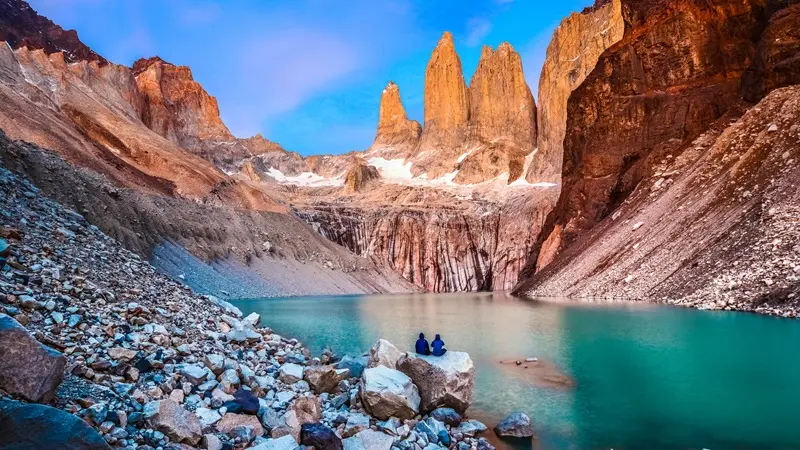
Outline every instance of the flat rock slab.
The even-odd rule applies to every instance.
[[[65,356],[55,350],[41,344],[21,325],[17,321],[5,314],[0,314],[0,388],[8,393],[31,402],[42,403],[49,403],[54,399],[59,385],[62,381],[66,362]]]

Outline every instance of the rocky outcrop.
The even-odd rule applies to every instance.
[[[579,86],[592,71],[602,53],[622,38],[624,31],[621,0],[600,2],[596,7],[588,8],[581,13],[573,13],[562,21],[555,31],[548,47],[540,78],[538,90],[538,150],[526,176],[529,182],[560,182],[563,156],[563,143],[566,132],[567,118],[567,103],[571,93]]]
[[[645,2],[623,1],[623,11],[626,28],[624,37],[601,56],[594,70],[571,95],[567,107],[567,129],[564,145],[562,193],[547,230],[540,239],[558,243],[561,249],[571,244],[580,233],[591,228],[614,211],[634,189],[657,159],[678,151],[738,103],[741,97],[741,80],[755,53],[754,37],[760,32],[764,6],[762,1],[718,0],[712,9],[687,0],[676,1],[654,0]],[[550,262],[539,259],[539,269]],[[532,259],[533,264],[538,258],[538,250]],[[551,235],[559,229],[559,236]]]
[[[377,169],[373,166],[366,165],[362,160],[358,160],[354,166],[345,173],[345,188],[347,192],[356,193],[366,188],[374,182],[381,179],[380,174]]]
[[[412,169],[417,174],[426,173],[429,179],[438,178],[454,170],[457,157],[461,154],[466,140],[469,116],[469,97],[459,56],[456,52],[451,33],[445,32],[435,48],[427,66],[425,78],[424,107],[425,114],[424,125],[417,152],[414,159],[415,163]]]
[[[398,369],[409,377],[418,388],[421,401],[419,406],[421,411],[430,412],[441,407],[448,407],[463,414],[473,401],[475,369],[470,356],[463,352],[448,351],[444,356],[427,356],[409,353],[399,360],[397,365]]]
[[[796,224],[800,211],[800,192],[797,188],[800,170],[800,85],[774,91],[739,118],[740,108],[730,111],[682,151],[664,154],[654,161],[644,179],[622,205],[534,277],[523,280],[514,292],[521,295],[640,299],[644,298],[706,309],[740,310],[794,317],[800,315],[800,262],[797,251],[800,246],[800,232]]]
[[[773,1],[778,9],[771,16],[766,28],[762,34],[758,45],[754,64],[746,74],[743,80],[743,88],[745,99],[753,102],[757,102],[773,89],[800,83],[800,4],[789,5],[784,1]]]
[[[66,364],[66,359],[63,354],[41,344],[32,336],[17,321],[5,314],[0,313],[0,371],[0,390],[30,402],[48,403],[54,400],[58,387],[63,377]]]
[[[85,61],[106,64],[106,60],[80,41],[76,30],[65,30],[54,23],[49,19],[38,14],[23,0],[8,0],[0,3],[0,41],[5,41],[13,49],[24,47],[32,49],[42,49],[46,54],[63,53],[65,61],[70,62]]]
[[[373,416],[382,420],[386,420],[392,417],[403,419],[411,419],[418,414],[420,406],[420,394],[415,385],[409,377],[400,371],[382,366],[368,368],[363,372],[360,388],[360,396],[366,410]]]
[[[383,91],[381,96],[377,134],[369,153],[375,156],[380,156],[389,159],[405,158],[409,157],[416,147],[422,131],[421,125],[416,121],[407,119],[406,112],[401,100],[399,87],[391,80]]]
[[[525,79],[520,56],[510,44],[503,42],[496,50],[484,45],[478,66],[469,85],[469,153],[460,162],[459,171],[454,181],[461,184],[471,184],[493,179],[503,173],[509,173],[508,182],[512,182],[522,176],[525,157],[533,151],[536,141],[536,105]]]

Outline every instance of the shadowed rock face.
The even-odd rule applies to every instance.
[[[536,140],[536,107],[533,97],[525,80],[520,56],[509,43],[502,43],[496,51],[485,45],[479,63],[471,81],[469,89],[470,112],[469,127],[470,138],[468,148],[473,149],[463,160],[455,180],[459,184],[471,184],[494,178],[505,172],[509,173],[509,183],[522,176],[525,156],[533,151]]]
[[[408,119],[401,100],[399,88],[395,83],[390,81],[382,93],[380,107],[378,129],[376,137],[371,149],[372,154],[390,159],[399,158],[407,158],[417,146],[422,129],[418,122]]]
[[[528,182],[560,182],[564,139],[566,133],[567,113],[567,102],[571,93],[580,85],[594,68],[600,55],[608,48],[622,38],[624,31],[621,0],[605,1],[579,14],[575,13],[564,19],[556,30],[548,47],[539,83],[538,136],[538,151],[526,175]]]
[[[780,9],[786,4],[787,0],[771,2],[778,4],[771,7],[779,9],[770,18],[768,25],[762,35],[758,45],[755,63],[745,76],[743,83],[744,96],[749,101],[756,102],[773,89],[800,83],[800,3]]]
[[[469,99],[460,59],[456,52],[451,33],[445,32],[434,50],[426,70],[424,99],[425,121],[414,168],[416,174],[427,172],[430,179],[437,178],[453,171],[455,162],[462,150],[466,137],[469,115]]]
[[[764,3],[758,0],[716,0],[705,6],[692,1],[653,0],[649,1],[623,1],[622,7],[626,29],[624,38],[601,56],[594,70],[569,98],[564,146],[562,193],[547,234],[541,237],[559,249],[570,244],[579,233],[590,228],[612,212],[633,190],[642,179],[651,163],[650,158],[676,151],[701,133],[739,101],[741,94],[741,80],[756,52],[755,39],[763,27]],[[553,249],[543,249],[543,253],[554,255]],[[549,261],[539,259],[538,266],[546,265]],[[560,231],[558,236],[551,235],[554,229]]]
[[[380,175],[378,171],[375,167],[364,164],[363,161],[359,161],[345,174],[345,187],[348,192],[358,192],[365,188],[372,182],[380,179]]]
[[[26,2],[19,0],[0,2],[0,41],[6,41],[11,48],[27,47],[33,49],[42,49],[48,54],[63,52],[65,61],[69,62],[86,61],[92,61],[105,64],[106,60],[80,41],[76,30],[64,30],[47,18],[39,15]]]

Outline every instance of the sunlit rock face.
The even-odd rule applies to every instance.
[[[456,161],[463,149],[466,137],[469,117],[469,97],[459,56],[456,52],[451,33],[445,32],[434,50],[426,70],[424,94],[424,127],[415,159],[414,174],[426,173],[429,179],[438,178],[454,170]]]
[[[370,152],[371,155],[383,157],[387,159],[406,158],[410,156],[416,148],[422,131],[421,125],[416,121],[408,119],[400,95],[399,87],[395,83],[390,81],[381,96],[378,127],[376,136]]]
[[[469,86],[470,115],[469,124],[468,154],[461,161],[454,182],[461,184],[472,184],[496,178],[503,173],[509,173],[508,182],[513,182],[522,176],[525,157],[533,151],[536,143],[536,105],[525,79],[520,56],[509,43],[503,43],[495,50],[488,46],[484,46],[478,66]]]
[[[741,99],[741,80],[755,53],[756,44],[753,39],[760,31],[763,5],[760,1],[716,0],[712,7],[700,6],[688,0],[678,1],[654,0],[643,2],[623,1],[625,36],[601,56],[594,70],[570,96],[567,106],[567,122],[563,156],[562,194],[555,212],[554,224],[561,225],[558,239],[548,238],[558,241],[561,248],[571,243],[579,233],[592,227],[618,207],[642,179],[651,163],[649,156],[672,153],[698,135]]]
[[[574,13],[564,19],[556,30],[548,47],[539,82],[538,137],[538,152],[526,175],[528,182],[560,182],[564,139],[566,133],[567,113],[567,102],[571,93],[580,85],[594,68],[600,56],[603,52],[622,38],[624,30],[624,23],[622,15],[622,5],[620,0],[606,0],[580,13]]]

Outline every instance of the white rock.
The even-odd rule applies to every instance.
[[[298,446],[298,445],[294,438],[290,435],[287,435],[280,438],[274,439],[267,439],[267,441],[255,447],[252,447],[251,450],[295,450]]]
[[[285,363],[279,370],[279,379],[286,384],[293,384],[303,379],[303,374],[304,370],[303,366],[297,364],[291,363]]]
[[[379,366],[384,366],[395,370],[398,360],[406,354],[401,351],[389,341],[384,339],[379,339],[369,351],[370,356],[369,360],[368,367],[373,368]]]
[[[383,366],[378,366],[364,370],[361,382],[361,399],[368,412],[378,419],[386,420],[393,416],[402,419],[411,419],[419,413],[420,395],[417,388],[409,377],[400,371]]]

